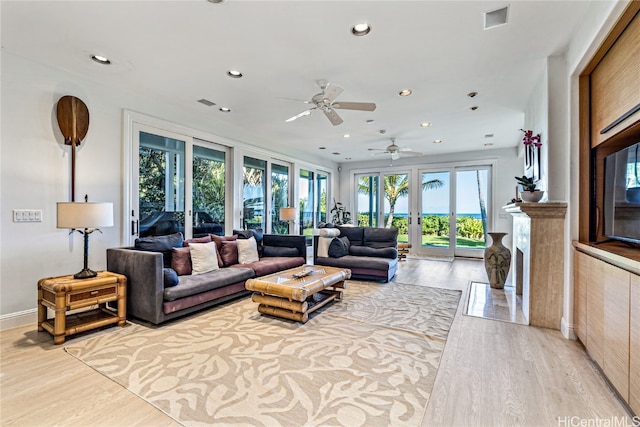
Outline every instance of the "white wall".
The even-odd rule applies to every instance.
[[[115,220],[114,227],[102,229],[104,234],[93,233],[90,238],[89,267],[95,270],[106,269],[106,248],[121,246],[122,209],[124,196],[123,145],[123,108],[139,112],[229,140],[234,136],[226,129],[230,136],[221,135],[221,126],[191,116],[182,109],[82,79],[64,71],[44,66],[2,50],[1,65],[1,117],[2,123],[0,153],[1,160],[0,183],[0,312],[1,328],[16,326],[11,322],[25,314],[35,319],[37,295],[37,281],[41,278],[75,273],[82,268],[83,240],[80,234],[68,235],[69,230],[56,228],[56,201],[70,201],[70,147],[63,144],[55,113],[56,102],[64,95],[75,95],[86,103],[90,112],[89,132],[77,152],[76,185],[76,200],[80,200],[86,192],[92,201],[114,201]],[[13,223],[12,209],[42,209],[43,219],[42,223]],[[317,159],[293,159],[286,155],[277,155],[298,165],[313,165],[332,172],[338,167],[333,161],[323,163]],[[237,144],[250,149],[250,144],[259,145],[259,141],[242,141]]]

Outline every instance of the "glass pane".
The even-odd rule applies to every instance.
[[[358,176],[357,179],[357,218],[357,226],[363,226],[378,227],[378,211],[377,204],[378,194],[379,178],[376,174],[375,176]]]
[[[313,223],[314,195],[314,173],[306,170],[301,170],[299,180],[299,190],[300,198],[299,203],[300,225],[300,234],[305,236],[309,246],[312,238],[314,224]]]
[[[408,242],[408,206],[409,184],[408,174],[395,174],[393,175],[385,175],[383,179],[384,187],[384,227],[389,228],[393,227],[398,228],[398,242]]]
[[[139,201],[140,237],[155,235],[168,235],[179,231],[184,233],[185,220],[184,215],[184,164],[185,142],[178,140],[148,133],[140,132],[139,139]]]
[[[265,183],[266,161],[244,156],[243,179],[243,229],[265,229],[264,212],[265,193],[266,189]]]
[[[485,249],[485,233],[487,225],[487,210],[486,205],[488,174],[488,170],[484,169],[475,170],[457,171],[456,174],[456,247],[460,248]]]
[[[289,225],[287,221],[280,220],[280,208],[289,206],[288,202],[289,198],[289,168],[286,166],[272,164],[271,169],[271,188],[272,202],[271,223],[272,233],[277,234],[289,234]]]
[[[316,217],[317,223],[327,223],[327,198],[328,180],[328,176],[320,173],[318,173],[316,182],[317,184],[317,189],[319,196],[317,199],[316,213]]]
[[[223,152],[199,146],[193,146],[193,237],[199,237],[211,234],[223,235],[225,219],[225,153]]]
[[[450,243],[449,233],[450,191],[450,172],[424,172],[421,177],[422,204],[421,209],[421,245],[424,247],[443,247],[448,248]]]

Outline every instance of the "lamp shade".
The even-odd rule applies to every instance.
[[[57,202],[57,228],[88,228],[109,227],[113,226],[113,203],[107,202]]]
[[[296,208],[290,207],[284,207],[280,208],[280,220],[287,221],[295,220],[296,218]]]

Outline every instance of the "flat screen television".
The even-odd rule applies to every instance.
[[[605,173],[603,215],[605,236],[612,239],[640,244],[640,141],[626,148],[611,154],[605,157]]]

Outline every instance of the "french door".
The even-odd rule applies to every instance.
[[[186,238],[195,237],[211,234],[224,234],[227,207],[225,201],[227,180],[226,161],[228,156],[226,148],[185,135],[133,122],[130,191],[130,229],[127,233],[127,240],[131,243],[138,237],[166,235],[181,231]]]
[[[482,257],[486,242],[485,238],[488,225],[490,192],[490,166],[459,167],[439,169],[424,169],[418,171],[421,184],[419,195],[419,219],[411,231],[412,246],[419,255],[449,256]]]

